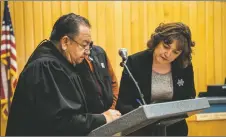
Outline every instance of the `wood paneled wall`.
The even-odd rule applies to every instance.
[[[119,65],[121,60],[117,52],[119,48],[123,47],[127,48],[130,54],[140,51],[146,48],[146,43],[152,33],[159,23],[164,22],[169,22],[180,21],[189,25],[192,31],[193,38],[196,43],[196,47],[194,48],[193,61],[195,72],[195,83],[197,91],[206,91],[206,84],[222,84],[226,75],[226,6],[226,2],[214,1],[201,1],[197,2],[193,1],[189,2],[171,1],[161,2],[149,1],[142,2],[116,1],[99,2],[93,1],[26,1],[10,1],[9,5],[15,33],[18,58],[19,73],[20,73],[31,53],[42,39],[49,37],[53,24],[59,16],[71,12],[79,14],[88,18],[92,25],[92,37],[95,43],[101,46],[106,50],[115,70],[118,80],[120,80],[121,72],[122,70]],[[1,10],[3,10],[3,1],[1,4]]]
[[[14,29],[15,33],[18,65],[20,73],[32,52],[42,39],[49,37],[53,24],[59,16],[71,12],[81,15],[88,18],[92,25],[92,38],[95,43],[103,47],[107,52],[113,66],[119,82],[120,80],[122,69],[119,65],[121,59],[118,55],[118,49],[122,47],[127,48],[129,54],[131,54],[142,50],[146,48],[146,43],[155,28],[162,22],[171,22],[180,21],[185,23],[190,26],[193,38],[196,43],[196,47],[194,48],[193,61],[195,76],[195,84],[197,92],[202,91],[206,91],[206,86],[209,84],[223,84],[226,73],[226,2],[222,1],[147,1],[132,2],[128,1],[73,1],[9,1],[9,6]],[[3,1],[1,1],[1,19],[2,21],[3,9]]]

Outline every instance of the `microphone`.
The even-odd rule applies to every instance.
[[[138,84],[134,78],[132,74],[128,68],[126,64],[126,60],[128,59],[127,54],[127,49],[125,48],[120,48],[119,50],[119,54],[122,58],[122,63],[121,61],[120,66],[125,68],[131,78],[135,85],[139,93],[141,100],[144,106],[145,104],[146,106],[146,103],[144,99],[144,96],[141,91],[138,85]]]
[[[119,50],[119,54],[122,58],[123,61],[126,61],[127,59],[127,49],[125,48],[120,48]]]

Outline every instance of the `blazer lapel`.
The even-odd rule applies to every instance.
[[[147,104],[150,104],[151,102],[151,84],[152,70],[153,56],[153,52],[152,52],[149,50],[147,50],[146,54],[142,62],[143,65],[141,66],[145,66],[142,70],[144,71],[140,72],[142,74],[142,78],[141,78],[143,82],[140,83],[144,84],[140,87],[144,87],[142,91],[143,95],[144,93],[144,98]]]
[[[179,92],[179,87],[177,83],[179,78],[178,73],[179,75],[180,71],[175,63],[173,61],[172,66],[172,72],[173,86],[173,96],[172,100],[176,100],[177,98],[177,94],[178,96],[177,92]]]

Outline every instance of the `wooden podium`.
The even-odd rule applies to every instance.
[[[205,98],[198,98],[194,99],[190,99],[186,100],[176,101],[161,103],[145,105],[141,106],[126,114],[122,116],[118,119],[111,122],[103,125],[95,129],[88,134],[90,136],[111,136],[116,134],[119,133],[123,136],[127,135],[137,130],[150,124],[154,124],[154,126],[158,126],[159,130],[158,135],[166,135],[166,126],[167,126],[180,121],[190,116],[198,113],[204,109],[209,108],[210,106],[208,100]]]

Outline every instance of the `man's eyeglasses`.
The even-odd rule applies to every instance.
[[[76,43],[86,51],[88,51],[92,50],[93,45],[93,41],[92,40],[89,44],[85,45],[79,44],[79,43],[69,36],[68,36],[72,41]],[[89,48],[86,48],[87,47]]]

